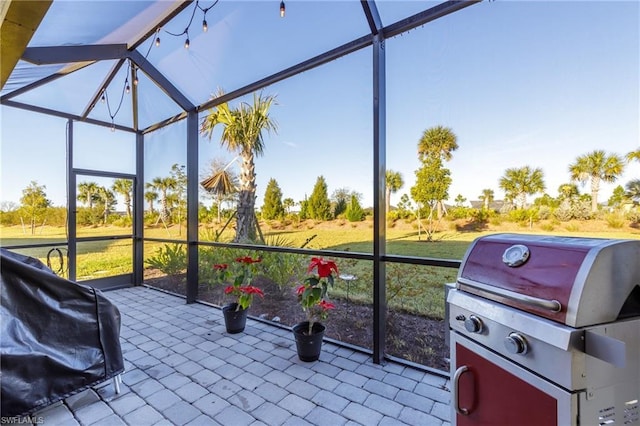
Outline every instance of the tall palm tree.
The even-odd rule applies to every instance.
[[[116,203],[115,195],[110,189],[100,186],[97,191],[98,202],[102,210],[103,224],[106,226],[109,214],[113,211],[113,209]]]
[[[625,196],[626,196],[631,199],[636,203],[640,203],[640,179],[636,179],[629,181],[625,186],[626,191]]]
[[[168,196],[170,191],[177,188],[177,183],[175,179],[171,177],[167,177],[163,178],[157,177],[152,180],[151,185],[155,190],[159,191],[160,195],[161,208],[160,213],[160,218],[166,223],[169,217],[170,212],[169,211]]]
[[[482,193],[479,197],[480,201],[484,202],[483,203],[483,209],[488,210],[490,205],[494,200],[494,191],[491,189],[484,189],[483,188]]]
[[[116,193],[121,194],[124,198],[124,202],[126,209],[126,213],[129,218],[132,216],[132,211],[131,206],[133,185],[133,181],[129,179],[116,179],[113,184],[112,188]]]
[[[96,201],[99,187],[97,183],[93,182],[83,182],[78,185],[78,192],[77,199],[82,202],[87,204],[88,208],[92,210],[94,201]]]
[[[614,183],[624,170],[624,163],[621,157],[615,154],[608,155],[604,150],[594,150],[596,151],[576,157],[576,162],[569,166],[569,170],[572,180],[581,182],[584,186],[587,180],[590,180],[592,203],[591,212],[597,211],[598,205],[598,196],[601,181],[608,183]]]
[[[628,163],[633,162],[631,161],[636,161],[640,162],[640,148],[626,154],[626,156],[625,156]]]
[[[519,207],[524,209],[526,205],[526,199],[527,195],[532,195],[545,190],[544,175],[541,168],[532,169],[528,165],[520,168],[510,168],[506,170],[504,175],[500,179],[499,184],[500,188],[504,190],[506,198],[516,201]]]
[[[240,187],[237,211],[237,218],[236,235],[233,242],[241,242],[254,240],[256,235],[255,209],[256,175],[255,170],[254,157],[262,155],[265,147],[263,136],[263,130],[277,132],[277,124],[269,115],[269,109],[275,101],[275,96],[263,96],[254,92],[253,97],[253,106],[243,101],[235,108],[231,108],[226,102],[214,107],[204,119],[201,124],[201,133],[211,138],[215,127],[219,124],[223,126],[220,144],[232,152],[238,152],[242,160],[240,177]],[[219,92],[219,97],[224,93]]]
[[[386,199],[385,197],[386,205],[386,213],[388,214],[390,210],[390,197],[392,193],[396,193],[404,184],[403,178],[401,173],[391,170],[387,170],[385,174],[386,192]]]

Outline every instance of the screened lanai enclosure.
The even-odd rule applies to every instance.
[[[465,231],[481,232],[490,218],[475,220],[470,228],[449,219],[468,200],[477,199],[485,188],[496,187],[505,168],[530,164],[561,176],[546,183],[551,190],[567,180],[565,163],[605,139],[608,150],[630,151],[638,146],[638,2],[484,1],[170,1],[13,1],[2,5],[2,247],[43,259],[58,275],[105,290],[147,285],[184,297],[186,303],[224,304],[222,286],[215,286],[215,266],[246,255],[262,259],[256,283],[267,293],[251,307],[251,315],[279,326],[291,326],[302,318],[295,294],[312,256],[335,260],[340,271],[330,295],[337,307],[329,316],[328,337],[371,355],[375,364],[391,357],[437,373],[448,370],[444,318],[445,283],[453,283],[470,238]],[[429,128],[451,132],[456,147],[419,143]],[[258,132],[237,133],[232,120],[253,120]]]

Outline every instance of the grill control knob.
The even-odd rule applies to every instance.
[[[464,325],[466,330],[471,333],[480,333],[484,330],[484,325],[481,319],[474,315],[470,315],[464,322]]]
[[[509,336],[505,338],[504,342],[505,348],[506,346],[507,351],[513,354],[525,354],[528,349],[528,345],[526,339],[522,335],[518,333],[512,332]]]

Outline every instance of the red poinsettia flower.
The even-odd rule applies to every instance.
[[[228,264],[216,264],[212,267],[216,270],[226,270],[228,268]]]
[[[257,263],[261,262],[262,259],[260,258],[254,259],[249,256],[245,256],[243,257],[239,257],[235,259],[237,261],[235,262],[244,263],[248,265],[249,265],[253,263]]]
[[[247,286],[243,287],[240,287],[240,291],[247,294],[256,294],[262,297],[264,296],[264,292],[260,289],[254,286]]]
[[[326,260],[322,258],[312,258],[307,272],[311,272],[313,269],[317,268],[317,273],[320,278],[326,278],[330,276],[333,270],[338,275],[338,267],[334,261]]]
[[[322,309],[326,311],[328,310],[335,309],[335,305],[332,303],[325,300],[322,300],[319,304],[319,305]]]
[[[306,289],[307,288],[303,285],[300,285],[296,290],[297,295],[302,295]]]
[[[225,294],[229,294],[233,293],[235,289],[234,286],[227,286],[224,291]]]

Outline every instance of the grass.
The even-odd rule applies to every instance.
[[[630,239],[640,239],[640,231],[630,227],[611,227],[604,221],[596,225],[592,222],[572,222],[560,225],[555,231],[544,223],[538,224],[535,229],[522,228],[516,224],[500,223],[481,231],[464,232],[445,230],[436,234],[434,242],[425,242],[424,233],[420,236],[412,224],[405,224],[388,228],[386,234],[386,250],[388,254],[449,259],[461,259],[472,241],[479,237],[497,232],[533,233],[537,234]],[[390,308],[440,318],[444,316],[444,291],[443,284],[455,281],[457,269],[400,264],[388,264],[386,268],[387,300]],[[369,253],[373,251],[373,228],[370,222],[361,222],[352,227],[339,222],[307,222],[285,226],[275,223],[269,226],[262,224],[262,231],[267,239],[297,247],[307,243],[306,248]],[[78,243],[77,274],[78,280],[132,273],[132,242],[128,240],[110,240]],[[358,278],[353,281],[337,280],[332,293],[333,297],[346,298],[353,302],[372,303],[372,266],[370,261],[347,259],[336,259],[341,273],[354,275]],[[25,234],[20,226],[0,227],[0,241],[2,246],[51,243],[62,243],[66,241],[65,228],[47,226],[37,229],[36,235]],[[169,239],[184,241],[187,235],[184,228],[145,228],[145,237]],[[226,230],[219,235],[220,230],[213,227],[203,227],[199,233],[202,241],[230,241],[233,236],[233,230]],[[116,227],[82,228],[78,235],[87,236],[121,235],[128,230]],[[157,255],[164,243],[144,242],[145,259]],[[36,248],[17,251],[38,258],[45,262],[49,248]],[[292,256],[291,263],[306,264],[305,256],[281,255]],[[247,254],[231,251],[228,255],[232,257]],[[212,259],[202,257],[201,268]]]

